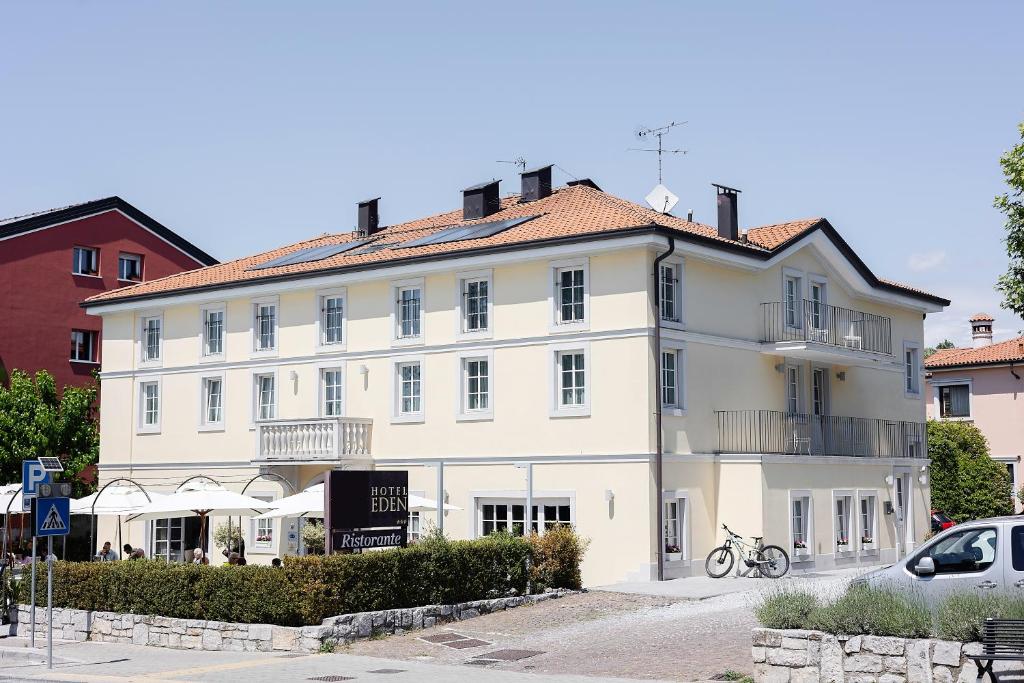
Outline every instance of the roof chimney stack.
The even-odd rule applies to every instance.
[[[363,237],[367,237],[373,234],[379,230],[379,221],[378,204],[380,197],[362,201],[358,203],[358,212],[357,233]]]
[[[495,213],[500,209],[499,187],[500,180],[493,180],[463,189],[464,201],[463,220],[469,220],[483,218]]]
[[[719,236],[731,240],[739,240],[738,215],[738,195],[741,191],[715,183],[711,184],[716,188],[717,192],[718,232]]]
[[[970,322],[972,330],[973,348],[980,348],[990,346],[993,342],[993,327],[994,319],[991,315],[984,313],[978,313],[970,318]]]
[[[532,202],[550,196],[552,192],[552,165],[542,167],[528,171],[524,171],[521,175],[521,192],[520,203]]]

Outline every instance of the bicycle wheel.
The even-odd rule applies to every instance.
[[[790,561],[788,555],[784,549],[776,545],[769,545],[762,548],[758,551],[757,561],[760,574],[764,577],[773,579],[780,578],[788,572],[790,565]]]
[[[732,551],[726,546],[721,546],[711,551],[706,560],[705,566],[707,574],[713,578],[721,578],[728,574],[732,568],[735,560]]]

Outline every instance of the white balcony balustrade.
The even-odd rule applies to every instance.
[[[330,462],[337,462],[345,459],[370,457],[373,420],[368,418],[347,418],[322,418],[298,420],[273,420],[256,423],[256,450],[254,462],[288,464]]]

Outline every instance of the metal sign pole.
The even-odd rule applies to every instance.
[[[47,556],[46,560],[48,568],[47,603],[47,653],[48,669],[53,669],[53,623],[52,612],[53,572],[53,536],[47,536]]]
[[[35,640],[36,622],[35,618],[36,596],[36,572],[37,540],[35,535],[32,536],[32,551],[31,576],[31,605],[30,610],[31,614],[30,621],[30,647],[35,648]]]

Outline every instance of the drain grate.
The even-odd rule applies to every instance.
[[[441,644],[456,640],[466,639],[467,636],[452,632],[446,632],[420,638],[421,640],[432,643]]]
[[[393,674],[402,673],[406,671],[402,669],[386,668],[381,668],[383,669],[371,670],[370,669],[369,673],[378,674]]]
[[[472,665],[483,666],[488,666],[497,663],[497,660],[479,659],[475,658],[467,661],[466,664]]]
[[[544,654],[544,652],[540,651],[513,649],[503,649],[492,652],[479,655],[475,658],[485,660],[494,660],[507,662],[520,660]]]
[[[278,656],[278,658],[283,658],[287,659],[294,658],[305,657],[309,655],[302,653],[288,653],[284,654]]]
[[[353,677],[341,675],[326,675],[308,678],[306,679],[312,681],[335,682],[355,680],[355,678]]]
[[[455,640],[449,642],[441,643],[447,647],[457,649],[464,649],[485,646],[491,645],[491,643],[483,640],[471,638],[463,638],[465,639]]]

